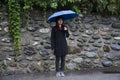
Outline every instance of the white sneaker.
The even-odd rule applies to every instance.
[[[60,72],[61,77],[64,77],[65,76],[64,72]]]
[[[60,72],[57,72],[56,75],[56,77],[60,77],[61,76]]]

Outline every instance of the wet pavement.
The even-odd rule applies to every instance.
[[[55,76],[55,72],[44,72],[40,73],[28,74],[19,74],[15,75],[3,76],[0,78],[0,80],[120,80],[120,73],[108,73],[96,72],[92,71],[94,72],[82,72],[78,71],[74,72],[76,71],[72,71],[70,72],[66,72],[66,76],[64,77],[57,77]]]

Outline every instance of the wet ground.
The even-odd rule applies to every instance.
[[[120,73],[106,73],[94,71],[89,72],[85,72],[81,71],[83,72],[79,71],[68,71],[70,72],[66,72],[66,76],[64,77],[57,77],[55,76],[55,72],[44,72],[40,73],[28,74],[22,74],[12,75],[6,76],[2,76],[0,80],[120,80]]]

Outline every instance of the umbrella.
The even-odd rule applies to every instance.
[[[78,16],[78,14],[71,10],[62,10],[64,11],[59,11],[54,13],[48,18],[47,22],[55,22],[57,17],[59,17],[59,16],[63,18],[63,20],[66,20],[74,18]]]

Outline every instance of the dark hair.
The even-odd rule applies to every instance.
[[[64,19],[60,16],[59,16],[57,17],[56,18],[56,24],[60,18],[61,19],[63,20]]]

